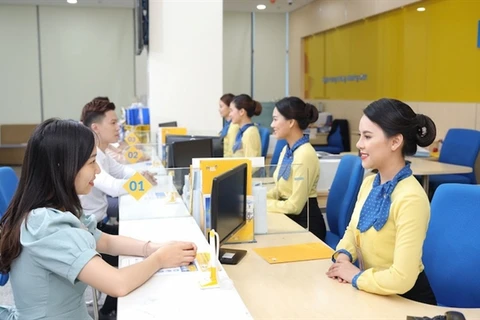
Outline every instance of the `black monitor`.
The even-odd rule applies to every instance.
[[[247,182],[247,165],[243,164],[214,178],[213,181],[211,195],[211,214],[210,219],[211,223],[210,227],[218,233],[220,244],[224,243],[236,232],[246,224]],[[226,264],[237,264],[246,254],[246,250],[220,249],[220,262]]]
[[[167,148],[172,143],[178,141],[200,140],[203,139],[212,139],[213,157],[223,157],[224,150],[223,145],[223,138],[216,136],[191,135],[166,135],[166,142]]]
[[[212,157],[212,141],[208,139],[203,139],[199,140],[177,141],[172,143],[169,147],[169,156],[167,166],[171,168],[189,168],[192,163],[192,158],[208,158]]]
[[[159,122],[158,127],[177,127],[177,122],[175,121],[171,122],[160,123]]]

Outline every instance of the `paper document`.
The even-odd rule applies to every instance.
[[[198,252],[196,258],[190,265],[186,266],[182,266],[174,268],[167,268],[158,270],[156,274],[166,274],[188,272],[203,271],[203,272],[208,270],[208,265],[210,254],[207,252]],[[121,260],[121,268],[130,266],[140,262],[145,259],[141,257],[128,257],[130,258],[125,258]]]
[[[290,262],[323,259],[330,259],[334,251],[325,244],[318,242],[314,243],[308,243],[293,245],[259,248],[252,249],[269,263],[272,264]]]

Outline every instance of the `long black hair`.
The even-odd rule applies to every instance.
[[[36,208],[49,207],[70,212],[80,218],[82,207],[75,189],[75,179],[78,173],[90,157],[95,145],[95,137],[93,131],[80,123],[70,120],[49,119],[45,121],[36,128],[28,142],[23,163],[21,176],[17,190],[10,204],[0,222],[0,272],[9,272],[12,261],[21,254],[20,233],[21,224],[28,216],[29,212]]]

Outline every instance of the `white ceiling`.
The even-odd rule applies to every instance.
[[[274,3],[271,3],[272,0],[224,0],[224,11],[232,11],[255,12],[288,12],[293,11],[315,0],[274,0]],[[268,7],[262,11],[257,10],[256,7],[259,4],[264,4]]]
[[[133,8],[134,0],[76,0],[79,2],[75,5],[86,6],[97,6],[126,7]],[[71,5],[73,4],[68,4],[66,0],[0,0],[0,4],[4,4],[27,5]]]
[[[224,1],[224,11],[260,12],[289,12],[297,9],[315,0],[225,0]],[[77,6],[125,7],[129,8],[133,8],[135,0],[78,0]],[[71,5],[66,2],[66,0],[0,0],[0,4],[29,5]],[[266,10],[260,11],[255,8],[259,4],[264,4],[267,6]],[[190,0],[194,2],[199,0]]]

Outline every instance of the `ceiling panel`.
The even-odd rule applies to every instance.
[[[249,12],[288,12],[293,11],[313,1],[314,0],[224,0],[224,11]],[[93,6],[116,7],[122,7],[133,8],[135,0],[78,0],[77,6]],[[66,0],[0,0],[0,4],[25,5],[71,5],[66,2]],[[261,11],[256,9],[257,4],[265,4],[267,8]],[[192,1],[200,1],[198,0],[189,0]],[[172,0],[176,2],[180,0]]]
[[[232,11],[255,12],[290,12],[300,8],[313,1],[314,0],[274,0],[273,3],[269,0],[224,0],[224,11]],[[262,4],[266,5],[266,9],[261,11],[256,9],[257,4]]]
[[[79,2],[75,5],[82,6],[95,6],[116,7],[122,7],[133,8],[134,0],[76,0]],[[71,5],[73,4],[68,4],[66,0],[0,0],[0,4],[25,5]]]

